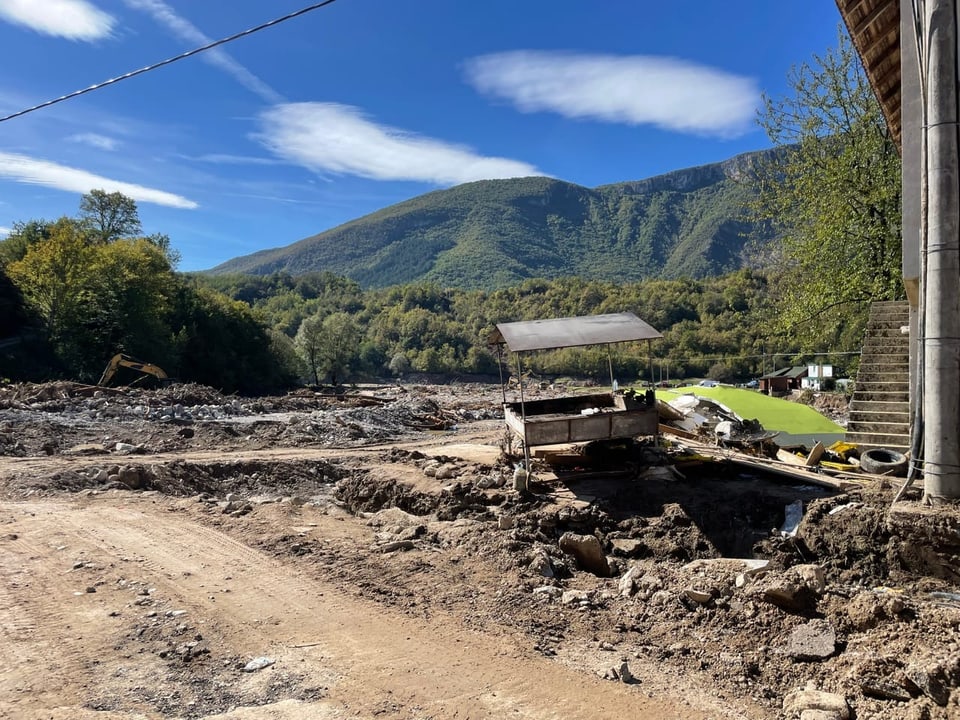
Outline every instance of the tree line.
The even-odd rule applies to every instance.
[[[426,282],[366,291],[353,281],[325,272],[294,276],[283,272],[265,276],[180,274],[166,236],[142,236],[134,200],[96,190],[82,198],[79,216],[17,223],[8,239],[0,243],[0,256],[5,300],[19,319],[19,342],[1,349],[6,377],[32,379],[66,377],[93,383],[113,353],[123,352],[162,366],[169,375],[239,393],[268,393],[301,383],[322,384],[423,373],[446,376],[499,375],[500,359],[486,341],[497,322],[632,311],[665,334],[651,349],[644,345],[613,346],[613,357],[621,382],[649,380],[652,359],[656,378],[668,377],[707,376],[729,381],[757,376],[764,353],[791,341],[770,337],[773,288],[769,273],[746,270],[707,280],[658,280],[627,284],[578,279],[530,280],[511,288],[490,291],[450,289]],[[546,376],[606,377],[608,359],[606,347],[536,353],[525,360],[525,368]],[[838,342],[856,343],[856,332],[840,336]]]

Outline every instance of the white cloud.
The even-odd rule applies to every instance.
[[[157,22],[167,27],[175,36],[184,41],[198,46],[210,43],[212,39],[201,31],[162,0],[124,0],[127,6],[147,13]],[[202,58],[208,63],[225,71],[242,85],[268,103],[272,104],[284,102],[284,98],[266,83],[234,59],[226,52],[218,47],[201,53]]]
[[[12,231],[12,229],[4,226],[0,226],[0,238],[8,236]]]
[[[113,17],[85,0],[0,0],[0,17],[8,22],[26,27],[40,33],[74,40],[93,41],[109,36],[116,21]]]
[[[282,163],[279,160],[271,158],[250,156],[246,156],[218,153],[210,153],[192,158],[188,158],[201,162],[214,164],[233,165],[278,165]]]
[[[95,148],[108,151],[114,151],[119,145],[118,141],[114,139],[97,133],[88,132],[73,135],[68,138],[70,141],[88,145]]]
[[[119,192],[138,201],[177,208],[192,209],[199,207],[196,202],[175,194],[126,182],[118,181],[94,174],[87,171],[17,154],[0,152],[0,177],[26,184],[40,185],[70,192],[86,193],[93,189],[102,189],[108,192]]]
[[[522,112],[554,112],[569,118],[581,118],[633,125],[649,124],[669,130],[704,135],[737,136],[750,130],[760,94],[755,80],[689,62],[669,57],[594,55],[540,51],[512,51],[481,56],[468,60],[465,66],[467,79],[479,92],[509,100]]]
[[[543,174],[532,165],[511,159],[478,155],[471,148],[417,135],[395,128],[371,122],[358,108],[332,103],[292,103],[273,107],[261,113],[262,133],[256,137],[278,157],[314,170],[353,175],[379,180],[409,180],[443,184],[454,184],[482,179],[530,176]]]

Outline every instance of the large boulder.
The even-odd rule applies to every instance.
[[[559,540],[559,546],[562,551],[573,556],[577,563],[578,567],[601,577],[609,577],[611,573],[609,565],[601,544],[597,537],[593,535],[582,535],[566,531]]]

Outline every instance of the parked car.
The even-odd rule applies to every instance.
[[[699,381],[698,385],[704,387],[716,387],[720,385],[718,381],[707,379]]]

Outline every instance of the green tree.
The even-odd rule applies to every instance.
[[[83,312],[89,350],[98,348],[103,356],[109,356],[120,350],[160,363],[169,358],[169,323],[176,282],[166,253],[146,238],[117,240],[107,245],[96,246],[90,260],[89,286],[84,295]]]
[[[118,192],[108,193],[101,189],[94,189],[81,197],[79,220],[83,228],[90,232],[91,236],[101,243],[108,243],[120,238],[136,236],[141,232],[141,224],[138,213],[136,201]]]
[[[793,335],[801,345],[810,346],[841,341],[844,327],[863,323],[869,301],[902,297],[900,225],[900,159],[874,95],[847,36],[841,30],[838,47],[792,70],[789,77],[794,94],[781,98],[766,97],[758,121],[779,151],[770,162],[759,166],[755,174],[760,196],[754,207],[757,218],[773,224],[782,238],[777,300],[779,329]]]
[[[295,347],[298,354],[312,378],[314,385],[318,385],[323,363],[322,357],[324,340],[323,329],[323,318],[316,315],[304,319],[298,329],[294,341]]]
[[[7,268],[7,274],[43,322],[54,344],[64,338],[71,326],[80,322],[78,312],[83,294],[90,283],[91,259],[94,251],[87,243],[84,233],[73,219],[62,218],[50,227],[48,239],[29,245],[22,259],[10,263]]]
[[[338,380],[344,378],[349,372],[352,364],[359,354],[359,347],[360,331],[354,319],[348,314],[344,312],[337,312],[328,316],[323,320],[322,331],[324,341],[323,354],[324,371],[330,378],[331,384],[336,385]]]
[[[22,259],[31,245],[49,238],[53,227],[53,223],[41,220],[31,220],[26,222],[20,221],[14,222],[13,227],[6,239],[0,241],[0,265],[5,265]]]

